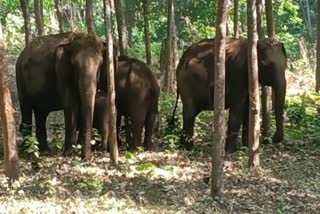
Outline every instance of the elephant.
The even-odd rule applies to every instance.
[[[193,133],[195,118],[202,110],[213,110],[214,76],[214,39],[204,39],[190,46],[183,54],[179,62],[177,69],[177,93],[176,102],[170,123],[174,123],[174,118],[180,94],[183,106],[183,131],[181,141],[187,148],[191,148],[193,144]],[[229,37],[226,40],[226,69],[225,108],[229,110],[228,126],[226,144],[226,151],[231,152],[235,151],[237,147],[237,140],[239,131],[242,124],[242,143],[247,146],[248,134],[248,108],[249,102],[248,83],[247,40],[243,38],[238,39]],[[282,142],[284,137],[283,119],[286,90],[286,84],[285,71],[287,64],[287,56],[283,43],[274,38],[265,38],[258,41],[257,45],[258,61],[259,83],[264,86],[271,86],[275,94],[275,103],[276,131],[273,137],[273,142]]]
[[[95,34],[77,33],[69,32],[65,33],[40,36],[31,41],[24,49],[19,56],[16,65],[16,76],[18,96],[22,118],[19,130],[24,135],[30,135],[32,131],[32,112],[34,112],[36,125],[36,136],[39,143],[40,152],[44,152],[49,150],[47,141],[46,126],[46,120],[49,113],[53,111],[65,110],[65,121],[66,127],[65,146],[63,154],[67,155],[71,153],[73,144],[75,144],[77,137],[75,133],[76,125],[75,121],[79,113],[80,121],[80,125],[79,142],[85,142],[85,146],[83,146],[82,157],[87,159],[90,155],[91,128],[92,126],[92,114],[98,79],[103,62],[104,44]]]
[[[84,34],[80,39],[75,39],[67,44],[62,44],[57,47],[56,54],[56,62],[55,66],[57,77],[57,83],[60,96],[63,101],[65,120],[65,151],[67,154],[72,151],[72,147],[77,141],[77,130],[78,116],[80,119],[80,124],[78,137],[78,141],[82,146],[82,159],[89,160],[91,153],[91,136],[93,121],[93,115],[98,82],[99,80],[100,70],[104,60],[103,53],[105,49],[104,45],[100,39],[93,32],[88,34]]]
[[[144,144],[144,148],[148,150],[155,150],[155,145],[152,141],[152,136],[157,123],[159,111],[158,110],[159,97],[160,93],[160,88],[155,76],[149,67],[143,62],[139,60],[125,56],[118,56],[118,66],[115,75],[116,106],[117,108],[117,130],[118,134],[120,130],[121,117],[125,116],[126,126],[126,135],[130,150],[134,150],[139,146],[141,146],[142,138],[142,134],[143,126],[145,129]],[[132,131],[132,138],[130,137]],[[127,123],[130,122],[130,125]]]

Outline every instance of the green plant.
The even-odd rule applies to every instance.
[[[24,143],[24,149],[25,147],[24,151],[28,152],[27,153],[32,155],[36,157],[37,158],[39,158],[39,143],[34,135],[28,135],[30,136],[25,136],[23,141]]]
[[[89,194],[100,193],[103,189],[103,183],[96,178],[92,177],[94,178],[90,178],[79,183],[80,191],[84,194]]]
[[[63,124],[55,123],[57,124],[49,124],[51,125],[52,133],[53,136],[51,142],[58,151],[62,151],[63,145],[63,135],[62,137],[63,129],[64,129]]]

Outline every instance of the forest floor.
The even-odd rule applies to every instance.
[[[198,145],[194,151],[165,151],[156,153],[142,152],[136,154],[122,153],[118,167],[112,164],[107,154],[95,153],[91,162],[83,162],[77,157],[66,158],[57,156],[53,157],[41,157],[38,170],[33,167],[30,160],[24,158],[20,162],[21,176],[19,182],[14,184],[14,188],[10,189],[4,175],[3,167],[0,170],[0,213],[127,213],[319,213],[320,207],[320,148],[307,144],[295,145],[288,144],[263,146],[262,153],[262,169],[258,171],[251,170],[246,167],[247,159],[245,152],[241,151],[227,158],[224,169],[225,173],[224,191],[225,195],[224,201],[213,200],[210,195],[210,184],[207,179],[211,172],[210,152],[211,145],[203,143]],[[1,158],[0,165],[4,164]]]

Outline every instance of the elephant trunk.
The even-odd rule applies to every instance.
[[[273,88],[273,89],[275,96],[274,103],[275,101],[275,111],[276,127],[276,131],[273,137],[273,142],[277,142],[276,143],[283,141],[284,137],[284,107],[285,103],[286,87],[286,80],[281,79],[281,80],[276,82],[276,84]]]

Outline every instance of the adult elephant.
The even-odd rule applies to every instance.
[[[184,53],[179,62],[177,70],[177,101],[173,113],[171,122],[173,121],[179,96],[181,94],[183,109],[183,130],[182,141],[187,147],[192,145],[192,140],[195,118],[202,110],[213,110],[213,104],[212,99],[214,84],[214,39],[205,39],[189,47]],[[226,109],[229,109],[229,115],[227,136],[226,143],[226,150],[231,152],[236,150],[236,143],[241,124],[243,124],[243,144],[247,144],[248,112],[248,83],[247,40],[243,38],[238,39],[232,38],[226,38]],[[283,44],[276,39],[267,38],[258,41],[257,49],[258,53],[259,81],[261,85],[271,86],[275,94],[276,131],[273,137],[273,141],[277,142],[281,142],[284,138],[283,118],[286,88],[285,70],[287,61],[286,52]]]
[[[58,86],[58,90],[63,101],[65,120],[65,153],[67,154],[72,151],[72,147],[77,141],[77,126],[79,121],[80,128],[79,126],[78,142],[82,145],[82,159],[89,159],[91,152],[91,135],[93,120],[94,107],[98,81],[101,67],[104,61],[103,53],[105,49],[101,40],[93,33],[88,34],[84,34],[67,44],[62,44],[57,47],[55,64]],[[78,116],[80,117],[78,121]]]
[[[125,124],[126,128],[126,140],[129,145],[129,150],[135,150],[138,146],[142,146],[142,135],[143,127],[145,130],[144,143],[143,145],[146,150],[155,150],[155,145],[152,141],[152,136],[157,125],[158,113],[158,105],[160,92],[160,88],[155,76],[149,67],[143,62],[139,60],[125,56],[119,56],[117,61],[118,65],[115,74],[115,84],[117,116],[117,126],[118,140],[120,144],[120,140],[119,136],[120,130],[121,118],[124,117],[126,122]],[[103,74],[100,78],[107,79]],[[98,114],[96,118],[101,118]],[[103,89],[103,85],[99,87]],[[100,113],[104,114],[102,111]]]
[[[102,62],[102,51],[103,43],[94,35],[90,35],[83,33],[63,33],[37,37],[26,46],[18,58],[16,65],[16,76],[18,96],[22,118],[20,128],[20,132],[24,135],[30,135],[32,130],[32,112],[34,112],[36,125],[36,136],[39,142],[39,148],[41,152],[48,151],[46,128],[46,120],[49,112],[65,109],[66,131],[64,154],[69,154],[72,148],[71,144],[75,143],[74,127],[70,127],[72,116],[76,110],[82,115],[79,140],[88,142],[91,136],[87,127],[90,122],[92,105],[94,99],[96,87],[94,86],[98,73],[98,69]],[[88,157],[88,152],[83,152],[83,157]],[[75,108],[71,110],[71,105],[76,103]],[[79,109],[79,101],[84,108]],[[84,114],[88,118],[84,120]]]

